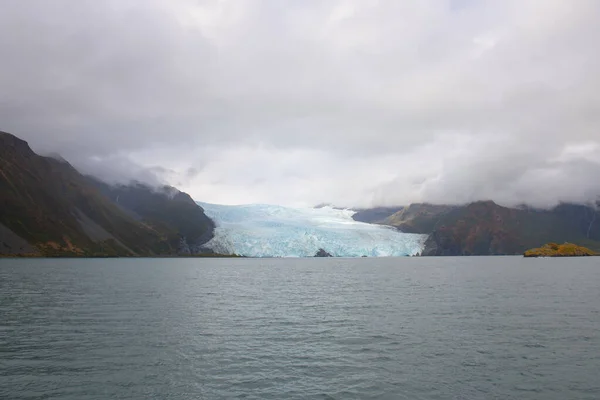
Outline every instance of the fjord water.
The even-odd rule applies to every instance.
[[[600,258],[558,259],[524,259],[520,257],[308,259],[172,259],[0,260],[0,399],[342,399],[600,399]]]

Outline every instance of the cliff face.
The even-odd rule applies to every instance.
[[[0,215],[1,233],[0,254],[16,254],[62,256],[117,256],[178,254],[181,239],[191,237],[198,245],[211,238],[213,225],[200,208],[185,194],[177,191],[170,194],[156,194],[149,197],[155,202],[148,204],[144,198],[142,185],[138,185],[133,191],[141,195],[127,197],[128,201],[125,207],[115,202],[109,194],[113,192],[110,186],[82,175],[66,161],[37,155],[30,148],[26,142],[8,133],[0,132]],[[199,228],[193,229],[186,226],[182,220],[193,222],[203,221]],[[136,218],[133,213],[137,210],[142,218]],[[126,191],[126,186],[115,190]]]

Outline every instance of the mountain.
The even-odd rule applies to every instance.
[[[177,247],[182,254],[195,254],[203,251],[202,245],[212,239],[215,224],[204,212],[203,208],[196,203],[188,194],[169,186],[164,186],[160,188],[153,188],[138,182],[127,185],[110,185],[90,177],[90,181],[106,196],[135,219],[167,235],[172,246]]]
[[[595,223],[598,213],[594,208],[582,205],[562,204],[550,210],[520,209],[502,207],[490,201],[482,201],[455,209],[442,216],[441,220],[426,242],[424,254],[439,255],[483,255],[520,254],[530,248],[539,246],[549,242],[563,243],[570,242],[600,250],[600,224]]]
[[[411,233],[431,233],[439,222],[439,218],[457,207],[444,205],[437,205],[424,203],[422,204],[412,204],[398,211],[384,219],[382,223],[388,225],[393,226],[404,232]]]
[[[33,152],[26,142],[8,133],[0,132],[0,255],[63,256],[144,256],[196,254],[210,252],[203,247],[214,236],[215,224],[189,195],[169,186],[155,188],[139,183],[124,185],[111,185],[80,173],[60,156],[44,157]],[[503,207],[491,201],[480,201],[460,206],[414,204],[404,207],[387,207],[359,210],[352,216],[353,220],[391,226],[403,232],[428,235],[422,255],[484,255],[521,254],[527,249],[541,246],[545,243],[574,243],[600,252],[600,203],[595,205],[561,204],[549,211],[523,206],[513,208]],[[378,248],[393,239],[394,246],[412,246],[417,242],[376,229],[367,236],[370,248]],[[245,222],[237,213],[227,234],[234,238],[251,235],[242,242],[256,252],[257,232],[240,228]],[[251,221],[268,225],[278,241],[283,239],[281,228],[297,220],[274,220],[265,216],[264,211]],[[309,215],[326,213],[315,220],[318,228],[331,212],[346,213],[346,211],[324,206],[310,210]],[[317,236],[304,234],[290,245],[296,246],[303,241],[312,241],[309,254],[313,256],[318,249]],[[337,247],[365,242],[339,236]],[[290,225],[290,232],[305,232],[308,225],[303,215],[303,226]],[[385,249],[367,254],[396,254]],[[330,252],[345,254],[338,249],[321,247]],[[331,246],[331,232],[327,231],[326,243]],[[364,248],[347,254],[366,254]],[[228,240],[222,241],[224,249],[231,247]],[[217,210],[220,218],[230,214]],[[267,240],[265,246],[274,244]]]
[[[393,226],[405,233],[411,233],[428,234],[433,231],[435,225],[438,221],[437,217],[456,207],[445,205],[437,205],[426,203],[416,203],[405,207],[401,206],[395,207],[377,207],[369,209],[357,209],[353,217],[354,220],[368,223]]]
[[[522,254],[525,250],[551,242],[561,243],[570,242],[586,246],[594,250],[600,250],[600,214],[595,207],[573,204],[562,204],[550,210],[541,210],[528,207],[511,208],[503,207],[491,201],[480,201],[461,206],[451,206],[424,204],[413,204],[383,219],[380,223],[397,227],[404,232],[421,233],[429,234],[422,255],[493,255]]]
[[[352,217],[355,221],[376,224],[380,224],[387,225],[385,222],[386,219],[395,213],[400,211],[404,209],[404,207],[375,207],[377,208],[363,209],[355,209],[356,213]]]
[[[214,225],[188,195],[173,188],[164,188],[157,191],[140,184],[114,187],[80,173],[63,159],[41,156],[33,152],[26,142],[6,132],[0,132],[0,254],[18,255],[69,256],[139,256],[172,255],[197,251],[199,246],[211,238]],[[114,198],[115,194],[121,200],[118,204]],[[198,221],[198,226],[189,227]]]

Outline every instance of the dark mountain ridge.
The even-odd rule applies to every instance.
[[[364,221],[393,226],[404,232],[429,234],[423,255],[502,255],[521,254],[529,248],[538,247],[549,242],[563,243],[570,242],[586,246],[596,251],[600,250],[600,213],[597,205],[588,205],[563,203],[549,210],[540,209],[524,206],[516,208],[503,207],[491,201],[480,201],[460,206],[421,204],[412,204],[382,219],[378,214],[375,221]]]
[[[0,254],[11,255],[72,256],[144,256],[190,254],[200,251],[200,246],[212,238],[214,224],[188,195],[173,188],[158,191],[141,184],[112,186],[90,177],[82,175],[65,160],[52,157],[44,157],[34,153],[26,142],[9,133],[0,132]],[[115,196],[122,200],[116,203]]]
[[[215,225],[213,221],[205,215],[204,210],[187,194],[169,186],[164,186],[160,188],[153,188],[147,185],[137,182],[127,185],[110,185],[91,177],[91,182],[106,196],[135,219],[151,226],[164,232],[169,232],[172,241],[172,245],[177,247],[179,252],[183,254],[194,254],[203,252],[202,245],[212,238]]]

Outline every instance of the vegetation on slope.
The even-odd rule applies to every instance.
[[[570,243],[565,243],[561,245],[554,243],[549,243],[541,247],[528,250],[524,252],[524,257],[565,257],[588,256],[594,256],[599,254],[587,248]]]

